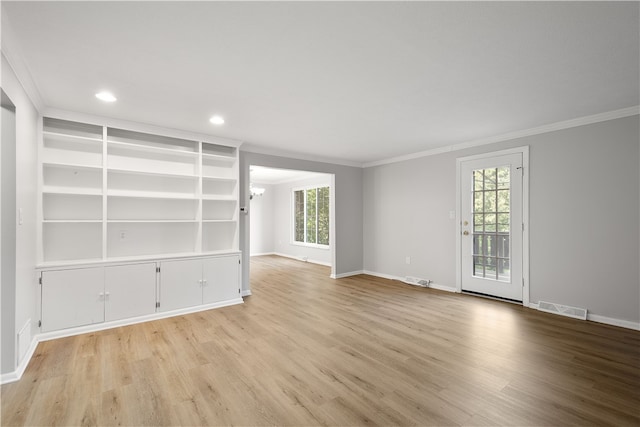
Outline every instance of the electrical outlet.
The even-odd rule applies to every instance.
[[[411,263],[411,257],[409,256],[408,255],[405,259],[405,263],[408,265],[412,264]]]
[[[121,230],[119,233],[120,237],[120,240],[125,240],[126,238],[126,232],[127,234],[126,230]]]

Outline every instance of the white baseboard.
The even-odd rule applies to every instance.
[[[636,322],[613,318],[605,316],[599,315],[594,314],[587,312],[587,321],[601,323],[613,326],[621,327],[634,330],[640,330],[640,322]],[[538,303],[530,303],[529,308],[538,310]]]
[[[17,381],[21,378],[31,359],[37,347],[38,343],[54,339],[94,332],[156,320],[218,308],[244,303],[242,298],[236,298],[231,300],[164,312],[134,318],[95,324],[61,330],[42,333],[35,335],[32,339],[31,344],[21,362],[15,371],[0,375],[0,384],[3,384]]]
[[[587,313],[587,320],[590,321],[626,328],[640,331],[640,322],[636,322],[619,319],[612,318],[604,316]]]
[[[455,287],[444,285],[439,284],[435,283],[430,283],[429,288],[440,290],[453,293],[457,293],[458,291]]]
[[[392,280],[400,281],[401,282],[406,283],[405,278],[403,277],[396,276],[383,273],[369,271],[365,269],[364,274],[370,275],[387,279]],[[439,284],[431,282],[428,287],[428,288],[440,290],[455,293],[457,292],[457,289],[454,287]]]
[[[275,255],[277,254],[274,252],[267,252],[265,253],[252,253],[251,252],[250,257],[260,256],[264,256]]]
[[[270,255],[274,255],[292,259],[297,260],[302,262],[306,262],[324,266],[331,267],[331,263],[327,263],[327,262],[309,259],[303,260],[305,259],[300,259],[299,257],[287,254],[275,252]]]
[[[365,273],[361,270],[357,270],[359,271],[345,272],[347,273],[332,274],[331,273],[330,278],[335,279],[339,279],[357,275]]]
[[[363,270],[363,274],[374,276],[391,280],[397,280],[402,281],[401,277],[386,274],[384,273],[375,272],[367,270]]]
[[[248,290],[243,290],[241,294],[243,297],[247,296],[251,296],[252,294],[251,290],[250,289]]]

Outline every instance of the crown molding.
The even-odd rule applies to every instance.
[[[9,21],[6,11],[2,10],[0,19],[1,35],[1,51],[3,56],[13,71],[18,81],[22,86],[29,99],[30,99],[37,111],[41,112],[44,108],[44,103],[40,94],[41,93],[33,78],[31,73],[21,53],[20,43],[15,34]]]
[[[364,168],[372,167],[415,159],[469,148],[541,134],[561,130],[637,115],[640,115],[640,105],[630,107],[564,121],[558,122],[529,129],[511,132],[495,136],[442,147],[401,156],[366,163],[362,164]]]
[[[252,144],[243,144],[241,151],[257,154],[261,154],[308,161],[353,167],[362,168],[364,163],[328,157],[323,157],[315,155],[289,151],[276,149]]]

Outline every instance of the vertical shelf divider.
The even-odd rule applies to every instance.
[[[102,148],[102,220],[102,259],[107,260],[108,249],[107,244],[107,230],[108,224],[107,219],[108,205],[107,207],[108,183],[108,146],[107,127],[103,125]]]
[[[38,237],[37,242],[37,258],[38,262],[44,262],[44,245],[43,238],[44,228],[43,224],[44,218],[44,197],[43,193],[44,181],[43,173],[44,143],[44,120],[42,116],[40,116],[38,122],[38,145],[37,152],[38,156],[37,179],[37,205],[36,232]]]
[[[203,144],[200,140],[198,143],[198,158],[196,167],[198,179],[197,188],[197,210],[196,214],[197,228],[195,250],[200,253],[204,252],[203,241],[202,237],[204,232],[203,221]]]

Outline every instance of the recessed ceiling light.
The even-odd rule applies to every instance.
[[[117,100],[115,96],[109,92],[104,91],[102,92],[96,93],[96,97],[101,100],[105,102],[114,102]]]
[[[212,116],[209,120],[212,124],[216,125],[220,125],[224,124],[225,121],[224,120],[221,116],[215,115],[216,116]]]

